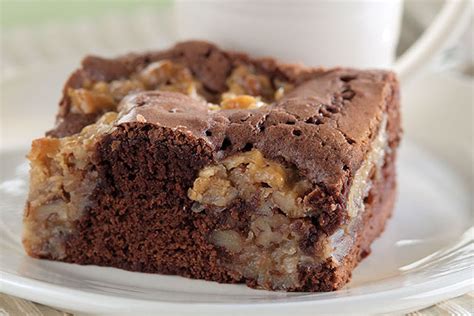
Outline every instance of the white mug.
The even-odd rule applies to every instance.
[[[356,0],[352,1],[312,0],[178,0],[176,4],[177,32],[180,39],[206,39],[216,43],[227,49],[245,51],[255,56],[273,56],[288,62],[301,62],[310,66],[344,66],[362,68],[394,68],[403,80],[417,70],[439,50],[447,39],[458,27],[470,5],[469,0],[447,0],[443,8],[435,20],[418,41],[399,59],[395,61],[395,53],[399,35],[402,10],[402,0]]]

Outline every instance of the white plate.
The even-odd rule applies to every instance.
[[[52,126],[63,81],[87,51],[111,56],[120,52],[163,47],[173,40],[168,14],[164,14],[158,18],[150,12],[143,12],[133,18],[121,19],[105,18],[100,20],[100,25],[90,23],[12,32],[4,36],[5,44],[2,48],[0,143],[0,199],[0,291],[66,310],[117,315],[121,313],[150,314],[160,312],[164,315],[183,314],[222,315],[289,315],[340,314],[400,312],[414,310],[463,293],[472,288],[473,254],[469,184],[465,180],[472,181],[472,166],[466,162],[472,149],[470,140],[464,152],[462,136],[469,135],[472,122],[467,115],[460,116],[445,105],[453,103],[458,111],[471,108],[471,88],[452,84],[444,81],[438,86],[429,85],[408,90],[405,100],[405,128],[409,134],[434,148],[434,143],[443,145],[436,155],[446,158],[456,158],[458,170],[466,170],[461,176],[418,147],[405,141],[400,156],[399,198],[396,211],[385,232],[373,245],[373,253],[354,271],[353,280],[341,291],[330,293],[281,293],[253,290],[241,285],[225,285],[176,277],[135,273],[109,268],[76,265],[36,260],[25,256],[20,243],[21,221],[27,186],[26,145],[18,149],[13,148],[30,140]],[[420,115],[414,116],[414,110],[418,110]],[[154,30],[144,35],[143,30]],[[439,99],[439,108],[433,107]],[[53,46],[50,38],[57,39]],[[443,128],[438,126],[442,120]]]
[[[196,314],[216,315],[224,313],[234,315],[271,313],[272,315],[294,313],[302,314],[327,313],[331,314],[388,312],[413,310],[465,292],[472,286],[471,279],[474,272],[472,266],[472,227],[470,230],[469,202],[467,189],[455,173],[418,147],[405,142],[400,153],[399,166],[399,198],[396,210],[384,234],[373,244],[373,253],[353,272],[353,280],[342,290],[331,293],[284,293],[253,290],[241,285],[227,285],[176,277],[127,272],[112,268],[85,266],[38,260],[27,257],[23,251],[20,241],[22,209],[24,204],[27,187],[27,164],[24,158],[26,150],[10,150],[1,152],[0,204],[1,210],[0,230],[2,235],[0,247],[1,259],[0,264],[2,291],[17,296],[67,310],[98,313],[133,313]]]

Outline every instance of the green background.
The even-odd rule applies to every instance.
[[[17,26],[45,24],[45,23],[71,21],[87,17],[96,17],[107,13],[126,12],[141,9],[158,9],[162,7],[171,5],[172,0],[95,0],[0,0],[0,5],[1,17],[0,24],[2,28],[9,28]]]

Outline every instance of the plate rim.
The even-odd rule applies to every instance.
[[[461,295],[472,289],[474,282],[472,275],[474,271],[474,266],[469,268],[461,271],[456,271],[434,279],[410,285],[409,288],[399,287],[374,293],[367,293],[317,300],[289,301],[254,302],[237,303],[205,302],[201,303],[191,302],[177,302],[158,300],[121,297],[113,294],[108,295],[88,292],[84,290],[70,288],[16,275],[8,272],[0,271],[0,281],[3,293],[34,301],[44,304],[74,311],[102,313],[139,312],[171,312],[194,313],[198,311],[227,312],[231,310],[236,313],[248,312],[250,308],[253,312],[277,312],[281,313],[295,311],[296,307],[304,308],[313,307],[329,311],[335,304],[344,302],[345,306],[338,313],[343,313],[355,306],[377,301],[379,307],[381,302],[392,302],[396,300],[400,307],[393,311],[389,304],[382,309],[367,305],[365,311],[389,312],[414,309],[426,305],[430,305],[437,301]]]

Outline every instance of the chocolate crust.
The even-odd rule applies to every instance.
[[[306,80],[313,75],[324,72],[322,69],[311,69],[295,65],[281,64],[271,58],[252,59],[245,54],[225,51],[210,43],[202,41],[187,41],[176,45],[171,49],[140,54],[129,54],[121,57],[109,59],[96,56],[87,56],[82,60],[81,67],[71,75],[64,86],[55,128],[47,133],[49,136],[61,137],[77,133],[84,125],[79,124],[70,126],[76,118],[71,117],[71,101],[67,94],[68,88],[79,88],[90,82],[104,81],[109,82],[115,80],[128,78],[136,69],[142,69],[151,63],[165,59],[182,64],[189,68],[199,81],[203,83],[204,87],[210,94],[221,93],[227,89],[226,79],[234,67],[240,64],[252,64],[260,71],[269,75],[273,78],[281,78],[298,84]],[[88,124],[92,123],[94,119],[89,116]]]

